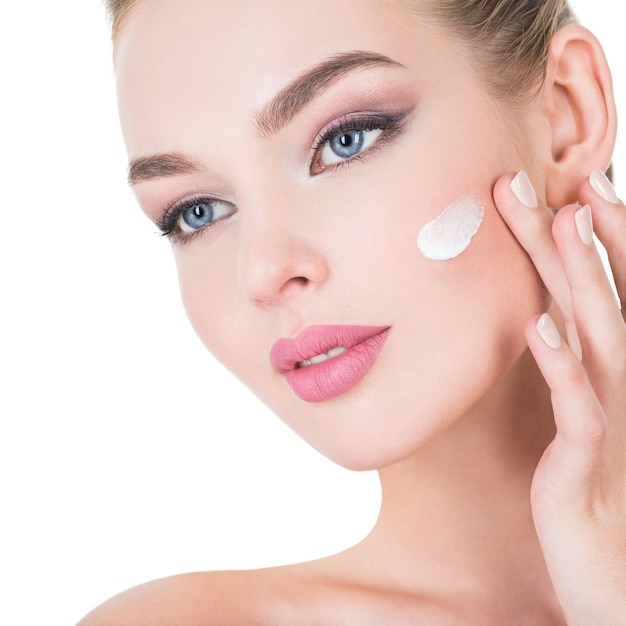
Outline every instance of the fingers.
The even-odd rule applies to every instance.
[[[554,323],[548,313],[529,321],[526,330],[527,341],[541,371],[551,390],[557,434],[548,462],[558,463],[557,467],[549,468],[557,484],[568,486],[558,495],[566,500],[576,496],[583,483],[592,475],[603,449],[607,425],[605,415],[583,366],[560,336]],[[562,455],[560,447],[567,447],[567,453]]]
[[[557,434],[543,456],[533,478],[532,497],[533,514],[548,567],[555,584],[564,572],[579,562],[594,572],[588,580],[596,579],[604,584],[591,593],[595,598],[605,587],[607,571],[622,571],[625,562],[624,537],[626,410],[626,325],[594,241],[594,230],[607,249],[612,270],[623,309],[626,292],[626,210],[602,172],[594,172],[578,189],[580,203],[563,207],[555,215],[540,201],[535,201],[528,179],[523,174],[504,176],[493,191],[496,205],[512,231],[530,256],[580,342],[580,350],[562,339],[556,326],[548,313],[530,320],[525,331],[528,345],[550,389]],[[616,589],[622,590],[623,580],[617,579]]]
[[[551,227],[553,214],[537,197],[530,181],[524,172],[520,172],[515,176],[511,174],[503,176],[496,184],[494,190],[494,197],[497,207],[508,226],[532,259],[544,283],[563,311],[571,306],[568,285],[559,260],[558,251],[552,236]]]
[[[595,232],[607,250],[610,264],[620,300],[622,314],[626,316],[626,206],[619,200],[613,186],[601,170],[595,170],[588,179],[584,181],[579,190],[579,197],[582,203],[588,203],[593,207],[595,228]]]
[[[512,232],[531,258],[542,280],[558,306],[566,324],[568,342],[580,357],[580,350],[576,333],[570,289],[555,241],[552,234],[552,225],[554,214],[547,206],[538,199],[530,181],[524,171],[517,174],[506,174],[499,179],[494,188],[494,199],[498,210]]]
[[[615,375],[617,363],[626,357],[626,328],[603,265],[593,240],[593,216],[599,211],[593,212],[589,204],[582,207],[574,205],[562,208],[555,218],[552,230],[561,261],[571,293],[572,308],[585,362],[591,366],[588,370],[589,375],[600,383],[604,381],[610,381]]]
[[[601,380],[612,380],[611,371],[623,369],[626,349],[626,328],[603,265],[592,238],[595,220],[600,238],[606,246],[621,301],[626,299],[626,207],[620,202],[608,180],[601,172],[595,171],[579,190],[581,198],[590,202],[583,207],[577,204],[564,207],[556,215],[537,198],[528,177],[522,172],[503,176],[494,187],[494,200],[504,220],[532,259],[541,277],[560,309],[566,323],[568,342],[576,355],[595,365],[597,371],[591,375]]]

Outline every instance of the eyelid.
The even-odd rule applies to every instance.
[[[316,135],[312,145],[312,151],[310,170],[311,175],[317,175],[329,170],[335,169],[349,163],[376,148],[379,142],[392,139],[402,130],[416,106],[411,106],[404,109],[387,111],[369,111],[357,112],[344,115],[332,121]],[[367,130],[381,129],[383,132],[374,143],[355,156],[315,171],[321,150],[328,141],[338,134],[356,130]],[[389,133],[394,134],[390,138]]]

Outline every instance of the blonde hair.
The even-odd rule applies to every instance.
[[[468,46],[472,53],[474,69],[488,87],[493,95],[501,101],[511,103],[534,95],[543,82],[551,40],[558,30],[576,20],[567,0],[418,0],[398,0],[411,11],[422,18],[433,22],[446,30],[455,34]]]
[[[115,42],[115,40],[125,19],[137,2],[137,0],[104,0],[111,25],[112,37]]]

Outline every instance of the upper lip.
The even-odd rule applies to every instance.
[[[308,327],[292,339],[280,338],[273,346],[270,352],[270,364],[276,371],[283,373],[296,368],[298,363],[327,352],[332,349],[340,346],[348,349],[388,329],[389,326],[316,325]]]

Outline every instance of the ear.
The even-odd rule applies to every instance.
[[[551,43],[542,93],[542,108],[551,132],[550,153],[548,159],[546,190],[548,205],[557,208],[576,201],[576,191],[583,180],[596,168],[606,170],[609,166],[615,142],[617,122],[611,75],[602,47],[596,38],[586,29],[578,25],[567,25],[555,34]]]

